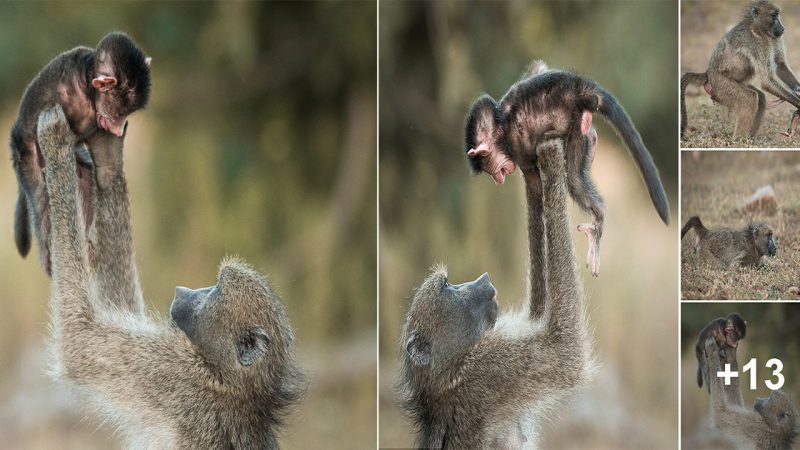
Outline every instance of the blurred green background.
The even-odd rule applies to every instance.
[[[470,103],[483,91],[499,99],[534,58],[543,58],[550,66],[586,74],[614,93],[630,114],[659,168],[673,209],[673,226],[664,227],[651,205],[644,186],[625,148],[601,118],[595,121],[601,139],[591,173],[608,204],[600,276],[595,280],[582,268],[601,368],[595,381],[559,409],[543,428],[542,448],[675,448],[677,444],[677,247],[676,243],[677,159],[678,4],[674,2],[382,2],[380,6],[380,136],[379,140],[380,266],[380,445],[393,448],[413,444],[411,430],[392,393],[399,356],[398,335],[414,290],[435,262],[447,263],[453,282],[471,280],[488,270],[504,308],[518,303],[523,296],[527,250],[522,179],[516,174],[497,188],[488,176],[470,177],[463,149],[463,121]],[[575,232],[578,257],[583,262],[586,249],[585,237]],[[588,219],[575,209],[572,223]]]
[[[203,287],[214,283],[218,261],[226,254],[238,254],[266,274],[282,296],[297,335],[296,352],[300,363],[312,379],[307,400],[297,408],[279,442],[286,448],[373,448],[375,444],[376,196],[375,152],[376,126],[376,2],[344,2],[112,2],[0,2],[0,130],[10,130],[23,89],[43,65],[60,52],[78,45],[94,46],[106,32],[118,29],[130,33],[153,59],[153,89],[150,107],[131,116],[125,156],[131,199],[135,245],[145,296],[152,308],[165,315],[176,285]],[[12,238],[12,216],[16,195],[15,178],[8,157],[0,175],[0,227],[6,234],[0,241],[0,293],[5,311],[0,317],[0,448],[113,448],[121,446],[110,425],[102,425],[81,406],[83,400],[52,384],[43,374],[49,285],[34,252],[24,261],[17,255]]]
[[[777,378],[771,375],[774,368],[767,368],[766,364],[772,357],[782,360],[785,383],[781,389],[796,403],[800,397],[800,341],[796,338],[800,332],[800,303],[683,303],[681,309],[681,431],[684,448],[720,448],[721,441],[716,440],[714,434],[707,431],[710,400],[705,385],[701,390],[696,383],[697,364],[694,349],[699,332],[713,319],[737,312],[747,321],[747,334],[736,349],[740,370],[740,383],[745,405],[751,408],[756,397],[767,397],[771,391],[764,386],[765,379],[776,383]],[[756,359],[757,390],[753,391],[749,389],[751,373],[742,374],[742,368],[752,358]]]

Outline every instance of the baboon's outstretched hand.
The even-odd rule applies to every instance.
[[[39,116],[37,129],[39,142],[46,166],[45,177],[51,212],[51,225],[50,242],[51,248],[53,289],[63,294],[61,298],[76,295],[86,301],[87,297],[88,257],[87,244],[84,238],[83,215],[82,208],[78,207],[77,191],[78,187],[73,149],[76,143],[76,137],[71,131],[61,106],[58,105],[42,112]],[[68,310],[57,309],[58,313],[66,314]]]

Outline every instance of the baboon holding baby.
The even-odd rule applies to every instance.
[[[170,310],[171,322],[149,316],[144,310],[133,254],[126,182],[122,169],[122,138],[103,131],[104,141],[90,147],[96,173],[95,265],[90,268],[75,167],[74,147],[78,144],[59,105],[40,114],[37,139],[43,154],[51,221],[52,287],[51,291],[53,372],[86,393],[129,440],[131,448],[277,448],[276,433],[288,408],[299,399],[304,389],[303,377],[292,358],[293,333],[279,298],[262,276],[234,257],[221,262],[217,285],[197,291],[178,287]]]
[[[695,251],[701,261],[725,268],[732,268],[738,266],[750,266],[759,267],[763,266],[762,256],[767,255],[774,258],[777,251],[772,229],[769,225],[761,223],[748,225],[744,230],[734,230],[726,228],[711,230],[705,227],[698,216],[692,216],[681,230],[681,240],[690,229],[694,229],[696,238],[695,243]]]
[[[756,399],[752,408],[746,408],[742,399],[738,378],[733,378],[727,387],[722,377],[710,376],[711,419],[714,427],[736,448],[747,449],[780,450],[791,450],[800,430],[797,416],[798,412],[794,404],[786,394],[778,390],[772,391],[769,397]],[[736,348],[728,346],[720,346],[714,336],[710,336],[704,341],[705,358],[709,373],[714,374],[724,370],[726,364],[730,364],[729,368],[735,371],[738,367]]]
[[[473,282],[456,285],[449,284],[445,267],[437,267],[416,291],[402,330],[402,366],[398,389],[404,400],[404,407],[417,428],[417,446],[425,448],[516,448],[536,446],[539,422],[547,419],[549,410],[567,394],[590,379],[593,372],[592,341],[587,325],[582,284],[577,269],[567,208],[567,188],[564,144],[559,138],[519,149],[515,163],[522,168],[526,184],[530,257],[530,285],[529,299],[523,311],[499,314],[496,292],[485,273]]]
[[[724,35],[711,56],[707,71],[703,73],[687,73],[682,76],[680,89],[681,121],[681,136],[687,128],[687,119],[685,101],[685,90],[689,84],[702,86],[710,97],[730,111],[734,119],[734,136],[754,136],[759,130],[767,102],[763,90],[800,109],[800,83],[788,65],[783,38],[784,28],[780,20],[780,9],[770,1],[762,0],[750,4],[740,22]]]

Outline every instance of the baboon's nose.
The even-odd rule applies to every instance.
[[[181,298],[191,298],[193,292],[191,289],[181,286],[177,286],[175,290],[175,294],[174,298],[178,299]]]

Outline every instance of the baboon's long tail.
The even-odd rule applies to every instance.
[[[705,228],[698,216],[693,216],[688,220],[684,226],[681,231],[681,240],[690,229],[694,228],[699,238],[705,237],[708,232],[708,228]]]
[[[643,143],[639,134],[625,110],[610,93],[598,87],[597,89],[600,99],[598,107],[599,112],[612,124],[618,135],[624,142],[638,167],[644,179],[652,202],[662,220],[665,224],[669,224],[669,208],[666,195],[656,167],[649,152]]]
[[[708,82],[708,78],[707,73],[695,73],[687,72],[681,77],[680,92],[680,113],[681,117],[680,132],[682,137],[688,125],[685,101],[685,92],[686,88],[689,84],[701,86]]]

